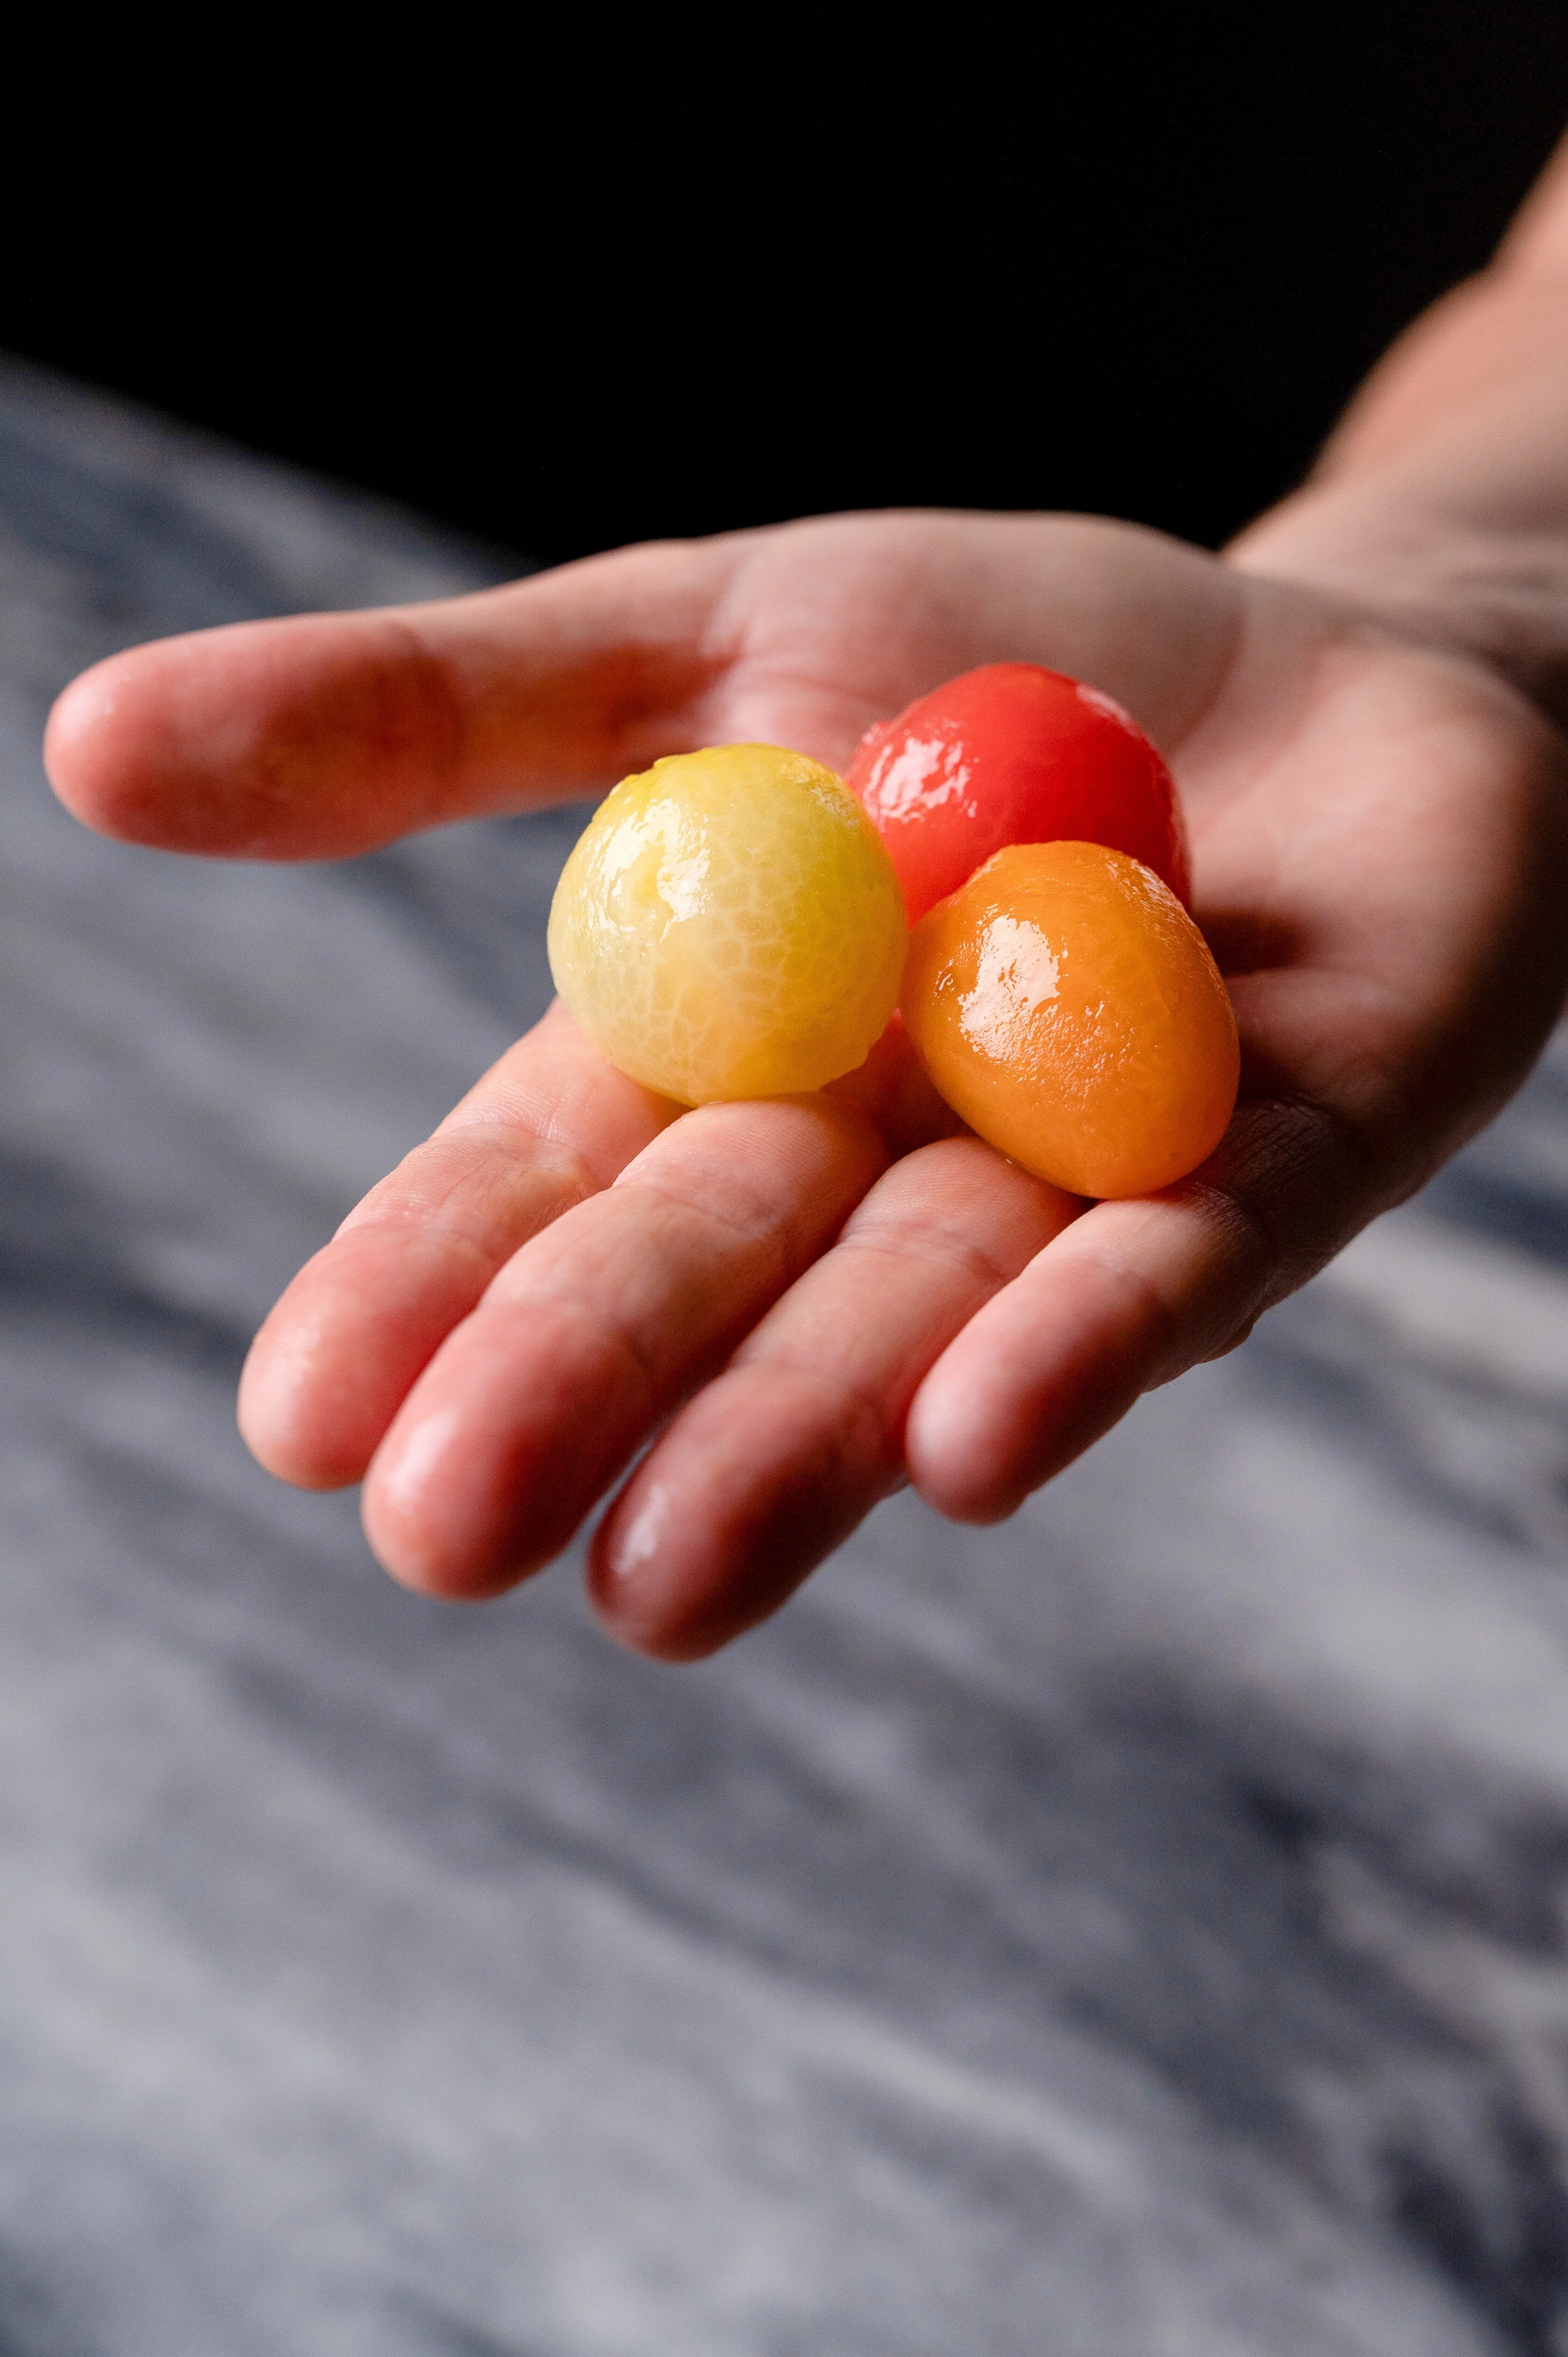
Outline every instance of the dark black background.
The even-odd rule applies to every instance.
[[[513,16],[500,31],[429,16],[373,36],[213,21],[207,40],[139,28],[113,48],[40,49],[33,84],[42,145],[13,165],[0,343],[274,452],[395,496],[488,539],[555,559],[646,535],[707,531],[844,506],[919,503],[1103,509],[1216,544],[1300,474],[1359,377],[1407,317],[1484,258],[1568,118],[1568,5],[1377,5],[1359,9],[939,9],[916,27],[895,12],[757,10],[743,17]]]

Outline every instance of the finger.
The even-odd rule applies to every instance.
[[[669,1659],[703,1655],[770,1613],[901,1478],[903,1429],[908,1403],[924,1373],[952,1336],[1082,1208],[1078,1201],[1010,1165],[977,1140],[964,1136],[929,1146],[895,1165],[867,1194],[833,1248],[788,1291],[721,1374],[683,1410],[637,1470],[595,1538],[589,1587],[603,1620],[624,1642]]]
[[[1261,1310],[1296,1287],[1380,1204],[1369,1198],[1367,1155],[1351,1130],[1313,1105],[1283,1102],[1243,1107],[1219,1153],[1194,1177],[1152,1199],[1099,1204],[1050,1243],[962,1329],[932,1367],[913,1400],[905,1437],[908,1471],[922,1497],[950,1519],[980,1523],[1000,1521],[1112,1426],[1143,1393],[1241,1340]]]
[[[274,859],[345,856],[434,823],[599,791],[652,757],[696,740],[703,689],[726,659],[712,634],[718,598],[748,540],[739,535],[710,543],[618,552],[474,596],[399,609],[241,624],[131,649],[85,673],[58,700],[46,736],[46,762],[57,792],[79,819],[110,835],[190,853]]]
[[[254,1455],[274,1474],[303,1488],[330,1489],[359,1481],[410,1387],[445,1337],[474,1308],[497,1271],[522,1243],[573,1206],[603,1188],[682,1111],[612,1071],[557,1002],[541,1023],[494,1066],[435,1133],[371,1192],[289,1286],[252,1344],[241,1386],[241,1426]]]
[[[1211,561],[1154,534],[1082,521],[931,514],[846,518],[618,552],[473,597],[380,612],[233,626],[128,651],[82,675],[57,703],[45,742],[48,771],[68,807],[102,832],[187,852],[284,859],[344,856],[437,823],[599,791],[660,754],[740,737],[792,744],[834,764],[846,760],[865,726],[952,673],[989,660],[1045,658],[1127,697],[1163,743],[1175,747],[1211,699],[1235,635],[1236,582]]]
[[[381,1562],[409,1586],[452,1598],[494,1594],[553,1558],[649,1434],[826,1246],[884,1165],[886,1155],[872,1122],[856,1107],[818,1096],[704,1107],[664,1132],[601,1194],[575,1207],[516,1254],[436,1354],[398,1415],[371,1467],[365,1492],[366,1530]]]

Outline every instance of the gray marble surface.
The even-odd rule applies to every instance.
[[[270,871],[167,861],[79,833],[46,795],[37,746],[48,696],[81,663],[128,640],[233,617],[457,589],[497,568],[417,524],[15,369],[0,379],[0,2347],[12,2357],[1568,2357],[1568,1049],[1423,1200],[1381,1223],[1235,1357],[1162,1394],[1004,1531],[951,1531],[907,1497],[885,1507],[774,1625],[695,1671],[640,1664],[596,1632],[568,1561],[499,1608],[443,1609],[400,1593],[369,1562],[351,1501],[294,1497],[252,1467],[232,1431],[231,1386],[249,1330],[298,1261],[543,1002],[542,915],[576,815],[450,831],[348,866]]]

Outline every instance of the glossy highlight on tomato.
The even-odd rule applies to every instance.
[[[1239,1040],[1229,996],[1201,932],[1167,887],[1144,865],[1095,843],[1061,842],[1005,847],[923,919],[911,935],[902,996],[903,1020],[937,1091],[977,1134],[1021,1166],[1072,1193],[1102,1199],[1143,1195],[1174,1183],[1202,1162],[1221,1139],[1235,1103],[1239,1077]]]
[[[1186,907],[1191,900],[1185,825],[1173,780],[1160,754],[1121,705],[1100,690],[1035,663],[992,664],[960,675],[866,733],[844,779],[858,796],[886,844],[903,887],[911,924],[962,884],[986,858],[1008,844],[1074,839],[1103,844],[1151,867]]]
[[[863,810],[834,773],[804,755],[772,746],[738,744],[667,758],[618,785],[600,806],[565,864],[552,907],[547,947],[557,990],[580,1026],[613,1065],[647,1087],[686,1104],[811,1091],[859,1066],[886,1025],[897,999],[908,933],[902,898],[889,858]]]

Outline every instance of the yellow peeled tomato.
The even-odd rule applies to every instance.
[[[556,988],[580,1026],[615,1066],[647,1087],[687,1104],[807,1092],[859,1066],[885,1028],[896,1004],[908,935],[901,890],[887,854],[858,803],[831,770],[796,751],[749,743],[668,757],[614,788],[569,856],[552,907],[547,945]]]

